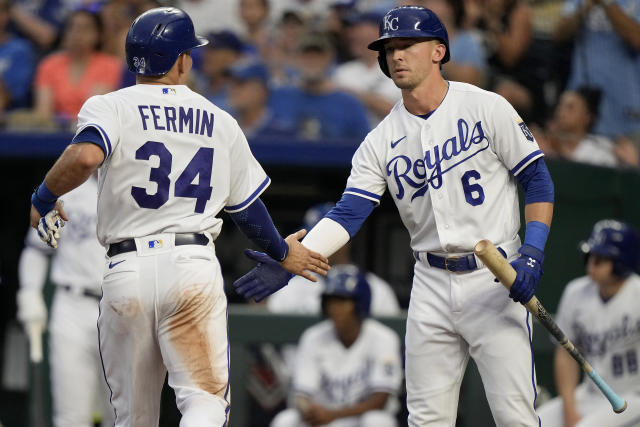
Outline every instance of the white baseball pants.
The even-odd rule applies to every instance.
[[[107,259],[103,284],[103,297],[100,303],[99,329],[100,347],[106,379],[111,392],[111,400],[116,416],[115,427],[146,427],[158,425],[161,389],[167,371],[169,385],[174,389],[178,408],[182,414],[180,427],[221,426],[226,425],[230,401],[229,378],[229,351],[227,321],[227,305],[220,268],[213,246],[186,245],[173,247],[172,240],[165,235],[155,235],[146,238],[164,243],[164,247],[149,249],[144,242],[138,244],[138,252],[127,252]]]
[[[495,423],[498,427],[539,426],[539,420],[534,409],[535,391],[535,374],[531,345],[531,320],[524,306],[511,300],[506,289],[499,283],[494,282],[494,277],[487,268],[464,273],[454,273],[428,266],[424,260],[415,264],[413,284],[408,315],[406,338],[406,385],[410,427],[455,427],[460,387],[469,356],[473,357],[478,367]]]

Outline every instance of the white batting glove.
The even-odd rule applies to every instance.
[[[47,320],[47,310],[41,290],[27,289],[19,289],[17,293],[17,317],[26,331],[33,329],[43,331]]]
[[[65,224],[64,220],[61,218],[57,209],[53,209],[40,219],[37,228],[37,233],[41,240],[54,249],[57,248],[57,241],[60,237],[60,230]]]

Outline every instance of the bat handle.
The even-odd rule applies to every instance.
[[[30,360],[35,363],[41,362],[43,358],[42,335],[42,327],[38,324],[31,324],[28,328],[29,341],[30,345]]]
[[[615,413],[620,413],[624,411],[627,407],[627,402],[616,394],[611,388],[599,375],[595,370],[591,369],[587,373],[588,375],[603,393],[610,402]]]

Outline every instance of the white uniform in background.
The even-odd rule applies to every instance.
[[[556,321],[567,337],[581,350],[585,357],[606,383],[623,399],[627,401],[627,408],[622,414],[614,414],[610,404],[586,375],[575,391],[576,407],[582,417],[577,427],[607,427],[640,426],[640,311],[637,306],[640,299],[640,276],[633,274],[626,279],[622,289],[605,303],[600,296],[598,286],[586,275],[568,283],[559,302]],[[561,398],[556,397],[539,408],[539,413],[545,427],[563,427],[565,422]]]
[[[399,338],[393,330],[373,319],[364,319],[358,339],[347,349],[337,337],[331,320],[326,320],[307,329],[302,335],[296,360],[293,378],[293,392],[309,396],[315,403],[330,409],[335,409],[353,405],[375,392],[382,392],[390,394],[385,410],[369,411],[359,417],[350,417],[337,420],[327,425],[333,427],[395,426],[395,413],[398,408],[397,395],[402,384],[402,373]],[[303,425],[298,410],[291,408],[280,413],[272,423],[272,427],[297,427]]]
[[[64,228],[65,237],[55,251],[40,240],[35,229],[30,229],[26,238],[26,245],[21,255],[19,266],[20,289],[18,299],[18,317],[26,325],[31,321],[46,320],[46,311],[42,298],[43,286],[46,280],[49,256],[53,255],[50,276],[55,288],[49,324],[49,354],[53,423],[57,427],[93,427],[93,417],[96,409],[102,413],[103,426],[113,426],[113,411],[109,403],[109,391],[104,379],[98,347],[98,331],[96,327],[103,269],[106,251],[97,240],[96,229],[97,179],[91,178],[61,199],[65,202],[64,208],[70,220]]]
[[[501,96],[464,83],[449,82],[449,89],[441,104],[426,120],[408,112],[402,101],[398,102],[387,117],[365,138],[354,155],[345,193],[363,197],[378,203],[388,187],[402,220],[410,235],[416,261],[408,315],[406,339],[406,374],[410,425],[446,425],[455,419],[461,382],[469,356],[473,357],[478,367],[495,421],[498,426],[538,426],[539,421],[534,409],[534,402],[537,395],[531,348],[531,318],[524,306],[513,302],[501,284],[494,282],[494,275],[487,268],[455,273],[430,265],[426,252],[443,257],[472,256],[475,244],[484,238],[493,241],[512,260],[518,257],[520,218],[516,175],[533,161],[543,155],[529,130],[512,106]]]
[[[105,159],[99,170],[98,237],[102,244],[110,247],[104,267],[99,323],[101,351],[107,382],[113,392],[112,401],[116,414],[116,426],[152,426],[158,423],[162,385],[167,371],[169,385],[175,390],[177,405],[182,414],[181,425],[225,425],[229,409],[229,350],[227,328],[227,305],[220,268],[213,243],[223,223],[216,216],[223,208],[228,212],[239,212],[259,197],[270,181],[254,157],[238,124],[230,115],[184,85],[163,86],[138,84],[115,92],[90,98],[79,112],[78,133],[86,127],[95,127],[102,136]]]

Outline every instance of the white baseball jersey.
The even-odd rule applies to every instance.
[[[90,178],[82,185],[60,198],[65,204],[64,209],[70,219],[61,232],[63,236],[59,242],[59,247],[55,250],[50,248],[40,240],[35,229],[30,229],[26,239],[26,245],[56,256],[51,268],[51,280],[58,285],[66,285],[81,289],[87,288],[99,293],[102,279],[102,271],[101,267],[105,254],[105,250],[99,243],[96,237],[96,210],[98,185],[94,178]],[[44,271],[39,271],[30,264],[20,269],[20,277],[24,287],[40,288],[43,282],[42,277],[46,272],[46,265]]]
[[[300,342],[293,379],[294,392],[307,395],[316,403],[334,409],[353,405],[375,392],[385,392],[393,396],[397,395],[402,379],[399,339],[393,330],[372,319],[364,319],[359,336],[349,348],[345,348],[336,336],[333,323],[327,320],[311,327],[303,333]],[[393,409],[395,399],[389,399],[388,408]]]
[[[520,226],[516,175],[531,162],[543,155],[528,128],[510,104],[500,96],[465,83],[449,82],[448,92],[440,105],[427,120],[409,113],[401,100],[396,104],[390,113],[365,139],[353,157],[352,168],[345,193],[353,194],[378,202],[387,186],[398,208],[402,220],[411,235],[411,247],[416,251],[470,252],[479,240],[488,239],[495,243],[511,241],[516,237]]]
[[[625,282],[619,292],[606,302],[600,297],[597,285],[586,275],[570,282],[565,289],[561,298],[557,313],[557,323],[567,336],[583,353],[588,361],[606,382],[618,393],[640,393],[640,373],[638,364],[640,353],[640,312],[636,304],[640,299],[640,276],[632,274]],[[596,387],[586,376],[584,380],[597,393]]]
[[[103,246],[129,238],[145,236],[157,233],[210,232],[216,237],[223,221],[214,216],[223,208],[229,212],[241,211],[258,197],[270,182],[262,168],[252,155],[245,137],[237,123],[230,115],[184,85],[167,86],[139,84],[110,93],[90,98],[83,106],[78,116],[78,133],[89,126],[95,127],[102,135],[106,157],[99,174],[98,219],[98,237]]]

